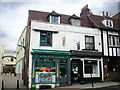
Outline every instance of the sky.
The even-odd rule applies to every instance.
[[[78,16],[80,16],[81,10],[86,4],[88,4],[88,8],[94,13],[92,14],[101,15],[102,15],[102,11],[108,12],[110,17],[111,16],[112,16],[119,12],[120,12],[120,0],[0,0],[1,1],[0,4],[0,44],[2,44],[3,45],[5,50],[16,50],[17,43],[19,38],[21,34],[24,29],[24,28],[27,24],[28,16],[28,11],[31,10],[35,10],[39,11],[50,12],[54,11],[60,14],[72,15],[75,14]]]

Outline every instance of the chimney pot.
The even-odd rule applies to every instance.
[[[88,9],[88,4],[82,8],[81,11],[82,13],[87,7]]]
[[[104,15],[104,10],[103,12],[103,17]]]
[[[108,16],[108,12],[106,12],[106,16]]]

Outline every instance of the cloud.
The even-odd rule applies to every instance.
[[[95,1],[97,0],[25,0],[9,0],[9,3],[8,0],[4,0],[2,3],[1,14],[1,25],[2,43],[4,45],[5,49],[11,49],[15,50],[16,48],[17,42],[24,28],[27,24],[28,14],[28,10],[35,10],[47,12],[56,11],[57,13],[69,15],[76,14],[78,16],[79,16],[82,8],[83,7],[87,4],[88,4],[88,6],[94,14],[99,14],[100,16],[101,10],[105,10],[111,12],[108,14],[112,15],[116,13],[117,11],[114,9],[119,8],[115,5],[117,4],[116,2],[118,1],[114,0],[115,3],[112,4],[110,0],[106,0],[106,2],[105,4],[105,0]]]

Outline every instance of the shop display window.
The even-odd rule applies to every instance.
[[[36,67],[35,70],[36,68],[35,81],[37,83],[55,83],[56,79],[55,81],[55,60],[53,59],[44,58],[42,59],[43,58],[36,60],[35,67]]]

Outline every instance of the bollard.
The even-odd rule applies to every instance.
[[[19,80],[17,80],[17,89],[19,89]]]
[[[4,90],[4,82],[2,80],[2,90]]]
[[[94,87],[92,77],[92,72],[91,74],[91,79],[92,87]]]

